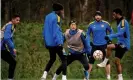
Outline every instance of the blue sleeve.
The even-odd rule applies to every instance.
[[[10,38],[5,40],[5,44],[6,44],[11,54],[15,56],[16,54],[15,55],[14,50],[15,48],[14,43],[12,39],[13,38]]]
[[[126,32],[126,28],[129,27],[128,23],[126,21],[125,24],[123,28],[118,28],[118,32],[117,33],[108,35],[108,36],[110,39],[119,37],[120,36],[124,36],[124,32]],[[120,27],[121,27],[121,26],[120,25]]]
[[[4,33],[4,39],[7,39],[12,37],[11,34],[12,36],[12,31],[11,33],[12,28],[12,24],[10,24],[6,26]]]
[[[44,18],[43,30],[43,32],[42,33],[44,39],[45,37],[45,26],[47,26],[47,15],[45,20]]]
[[[89,38],[92,31],[90,24],[87,31],[87,35]]]
[[[84,45],[85,51],[88,55],[89,53],[90,55],[91,51],[90,41],[89,36],[88,38],[84,32],[81,34],[81,38]]]
[[[107,26],[107,32],[108,30],[110,34],[113,34],[113,30],[109,24]]]
[[[63,42],[65,42],[66,41],[65,34],[63,34]]]
[[[57,19],[54,19],[53,24],[53,32],[54,30],[53,35],[54,39],[57,45],[63,45],[63,34],[60,27],[57,22]]]
[[[86,32],[88,40],[90,41],[90,36],[92,32],[92,29],[90,24],[88,27],[87,34]]]
[[[9,49],[15,49],[14,43],[12,39],[10,38],[8,39],[6,39],[5,42]]]

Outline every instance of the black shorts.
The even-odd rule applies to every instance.
[[[123,45],[121,44],[115,44],[115,50],[114,48],[115,52],[115,57],[120,58],[118,59],[122,59],[122,58],[128,49]]]
[[[94,51],[99,50],[101,50],[103,53],[103,59],[104,59],[106,55],[106,51],[107,45],[105,44],[106,45],[95,46],[97,45],[92,45],[91,55],[88,55],[89,62],[90,64],[94,64],[95,60],[93,56]],[[106,63],[109,64],[109,63],[110,62]]]
[[[82,54],[72,54],[67,56],[67,65],[70,65],[73,61],[77,60],[80,61],[86,71],[87,70],[89,69],[88,63],[88,59],[85,53],[80,53]]]

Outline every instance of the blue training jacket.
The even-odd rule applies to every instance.
[[[107,44],[107,40],[106,42],[105,37],[109,31],[110,35],[111,33],[112,35],[113,31],[110,25],[107,21],[102,20],[102,21],[99,22],[95,21],[94,21],[90,23],[88,28],[87,35],[89,37],[90,37],[92,32],[92,40],[94,41],[92,41],[94,45],[98,46]]]
[[[54,12],[52,12],[46,16],[43,29],[43,36],[46,48],[47,47],[52,47],[60,45],[63,45],[63,36],[62,31],[60,27],[61,21],[60,17],[53,11]]]
[[[110,39],[117,38],[118,42],[118,44],[120,44],[124,45],[129,51],[130,47],[130,37],[129,24],[127,21],[128,20],[122,19],[124,20],[120,20],[122,21],[118,24],[117,29],[117,33],[108,35],[108,36]]]
[[[13,35],[14,25],[13,24],[9,24],[5,26],[4,35],[4,37],[1,42],[1,50],[9,50],[10,53],[15,56],[16,54],[15,55],[13,49],[15,49],[14,42],[13,41],[13,37],[12,39]]]

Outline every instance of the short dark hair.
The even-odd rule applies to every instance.
[[[77,24],[78,23],[74,20],[72,20],[69,22],[69,26],[73,23]]]
[[[15,17],[20,17],[20,15],[16,14],[12,16],[12,19],[17,18]]]
[[[63,8],[62,4],[59,3],[55,3],[52,5],[53,11],[56,11],[63,10]]]
[[[102,16],[102,13],[100,11],[96,11],[94,16],[98,15],[101,16]]]
[[[112,11],[115,12],[117,14],[123,15],[122,14],[122,10],[119,8],[117,8]]]

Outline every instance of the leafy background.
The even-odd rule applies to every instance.
[[[17,51],[17,55],[16,59],[17,61],[17,65],[15,75],[15,79],[18,80],[36,80],[40,80],[41,77],[43,73],[43,71],[49,59],[49,55],[48,51],[44,46],[42,35],[42,31],[43,25],[42,23],[34,22],[21,22],[17,27],[16,32],[14,36],[14,40],[16,47]],[[130,26],[131,40],[131,49],[126,53],[121,61],[123,68],[123,75],[125,79],[133,79],[133,43],[132,45],[133,39],[133,26]],[[83,68],[81,64],[77,61],[74,61],[67,69],[67,73],[68,79],[83,79],[84,74],[83,73]],[[93,69],[90,75],[90,78],[93,79],[102,79],[100,80],[106,79],[105,73],[105,69],[103,68],[97,68],[95,65],[101,61],[96,61],[96,62],[93,67]],[[8,70],[8,64],[2,60],[1,61],[1,77],[2,79],[6,79],[7,78]],[[48,74],[48,79],[51,79],[55,72],[58,67],[59,67],[60,63],[58,56],[57,57],[56,61]],[[116,79],[117,77],[116,68],[113,62],[114,60],[114,51],[113,54],[110,58],[111,60],[111,77]],[[77,27],[86,31],[87,29],[87,24],[81,24]],[[68,27],[69,29],[68,25],[64,25],[61,27],[63,31],[64,32]],[[116,31],[116,26],[114,22],[111,24],[114,30]],[[116,40],[112,41],[115,42],[116,42]],[[62,76],[58,77],[61,78],[61,77]]]

